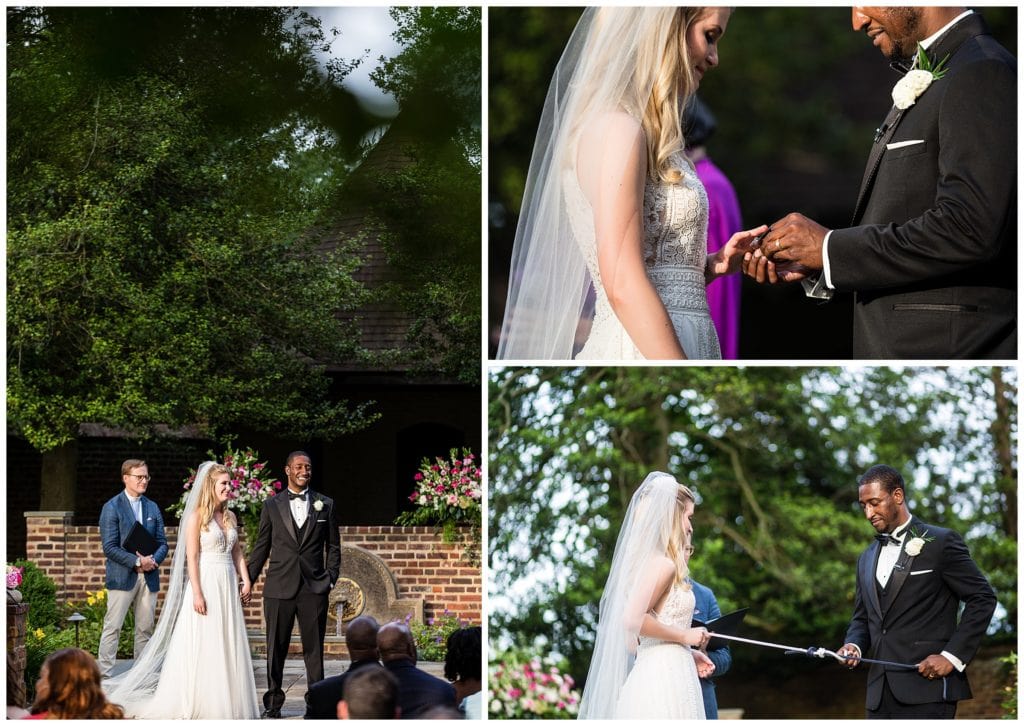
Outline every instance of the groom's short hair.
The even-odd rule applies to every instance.
[[[292,452],[287,456],[285,466],[291,466],[293,460],[298,457],[304,457],[311,460],[311,457],[304,451],[298,450]]]
[[[891,495],[897,488],[906,491],[904,481],[899,471],[887,465],[875,465],[868,469],[861,477],[858,482],[858,486],[873,482],[877,482]]]

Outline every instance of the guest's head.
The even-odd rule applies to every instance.
[[[146,462],[140,459],[128,459],[123,462],[121,469],[122,478],[126,491],[130,496],[135,497],[143,495],[147,490],[150,479]]]
[[[108,702],[101,686],[101,674],[97,663],[92,655],[78,648],[70,648],[53,652],[43,663],[36,686],[36,697],[31,709],[32,714],[46,713],[48,718],[67,719],[119,719],[124,717],[123,708]]]
[[[304,491],[308,485],[311,479],[312,471],[311,459],[307,453],[303,451],[293,451],[288,455],[284,469],[287,479],[289,489],[298,492]]]
[[[448,635],[444,672],[445,678],[453,683],[456,690],[456,701],[461,702],[464,698],[481,690],[482,686],[482,630],[480,625],[457,630]]]
[[[369,660],[379,660],[377,637],[379,626],[376,620],[370,616],[359,616],[348,623],[345,634],[346,644],[350,657],[352,661]]]
[[[439,704],[427,708],[420,712],[416,718],[419,720],[460,720],[465,719],[465,715],[459,709],[449,705]]]
[[[216,511],[225,511],[231,490],[230,482],[232,471],[229,467],[221,464],[214,464],[206,469],[202,482],[196,482],[193,486],[201,486],[198,502],[196,508],[199,514],[200,527],[203,531],[207,531]],[[234,525],[234,517],[224,517],[225,526],[230,527]]]
[[[903,478],[897,470],[885,465],[876,465],[867,470],[858,481],[858,499],[865,516],[879,533],[890,533],[910,517],[907,505]]]
[[[409,626],[402,622],[396,621],[381,626],[377,634],[377,645],[381,661],[385,663],[400,660],[410,660],[416,661],[417,657],[415,642]]]
[[[342,699],[337,706],[337,715],[339,719],[396,719],[400,717],[400,710],[398,706],[398,682],[394,676],[382,667],[370,665],[355,671],[345,680]]]
[[[714,133],[717,127],[717,123],[713,114],[706,104],[697,96],[693,96],[687,105],[684,116],[684,132],[687,151],[705,146],[708,140]]]

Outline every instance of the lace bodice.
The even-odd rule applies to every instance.
[[[211,520],[206,531],[200,531],[200,555],[221,554],[230,554],[238,538],[237,528],[221,529],[215,521]]]
[[[692,589],[686,590],[677,585],[671,589],[662,606],[660,612],[652,613],[659,622],[673,627],[685,629],[691,627],[693,613],[695,606],[695,597]],[[640,636],[638,650],[666,643],[663,640],[646,636]]]

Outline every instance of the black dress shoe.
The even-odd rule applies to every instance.
[[[282,718],[281,712],[280,708],[268,708],[263,711],[261,715],[261,719],[278,719]]]

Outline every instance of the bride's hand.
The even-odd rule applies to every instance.
[[[206,601],[201,593],[196,593],[194,596],[193,605],[195,612],[202,615],[206,615],[207,610]]]
[[[718,277],[738,272],[745,253],[754,249],[751,245],[757,237],[768,232],[768,225],[762,225],[755,228],[738,232],[733,235],[726,244],[710,257],[708,264],[710,275],[709,282]]]
[[[683,640],[683,644],[699,649],[704,647],[710,641],[710,635],[706,628],[702,627],[690,628],[685,631]]]
[[[251,599],[251,584],[243,582],[241,586],[240,594],[242,603],[248,604]]]
[[[699,678],[707,678],[713,673],[716,667],[707,654],[700,650],[693,649],[692,652],[696,665]]]

